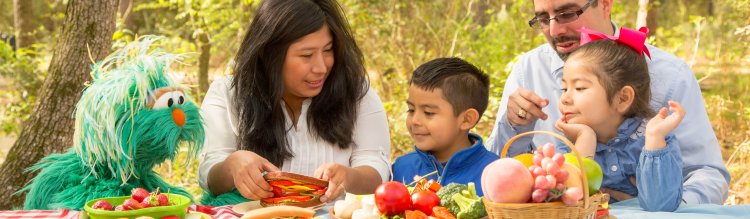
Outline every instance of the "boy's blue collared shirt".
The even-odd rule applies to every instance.
[[[667,147],[657,150],[650,150],[644,149],[645,141],[645,129],[647,122],[639,118],[628,118],[617,129],[618,136],[608,141],[607,144],[597,143],[594,160],[601,166],[603,174],[602,186],[629,194],[638,198],[642,208],[649,211],[674,211],[681,204],[683,187],[682,182],[682,159],[678,142],[672,133],[668,134],[665,139]],[[556,146],[558,153],[570,153],[570,149],[564,142],[559,142]],[[632,175],[636,176],[637,187],[628,179]],[[610,199],[610,203],[616,203],[615,199]]]
[[[468,133],[471,138],[477,139],[474,145],[455,153],[449,160],[444,169],[433,155],[428,154],[420,150],[415,147],[415,151],[406,154],[397,158],[393,165],[393,180],[407,184],[413,182],[415,175],[423,176],[428,174],[437,170],[439,174],[428,177],[427,180],[432,179],[444,186],[452,182],[466,184],[470,182],[474,182],[478,196],[484,196],[481,185],[481,177],[483,169],[492,162],[499,159],[499,156],[486,150],[481,137],[472,133]]]

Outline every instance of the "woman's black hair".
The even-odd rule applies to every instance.
[[[334,0],[266,0],[262,4],[246,33],[235,59],[233,70],[234,105],[239,117],[238,138],[237,150],[246,150],[254,152],[279,167],[288,159],[294,156],[285,134],[294,127],[286,127],[284,114],[282,109],[285,105],[282,95],[284,88],[282,77],[282,69],[289,46],[304,36],[320,30],[325,24],[329,27],[333,40],[334,64],[320,93],[312,99],[306,118],[311,135],[318,137],[342,149],[351,147],[359,102],[370,88],[366,78],[363,55],[357,46],[341,6]]]

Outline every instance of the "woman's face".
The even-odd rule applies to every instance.
[[[316,96],[320,93],[334,63],[333,44],[333,39],[327,25],[324,25],[321,29],[313,33],[307,35],[290,45],[288,49],[285,61],[283,66],[282,75],[285,87],[283,96],[288,97],[308,98]]]

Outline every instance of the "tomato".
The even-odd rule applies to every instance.
[[[321,189],[323,190],[319,190],[311,192],[310,193],[310,194],[315,195],[321,195],[327,191],[327,189]]]
[[[417,210],[416,210],[408,217],[405,218],[408,219],[428,219],[428,214],[427,216],[424,212]]]
[[[285,193],[286,195],[286,192],[282,189],[278,187],[274,186],[272,186],[273,190],[273,192],[274,196],[272,197],[280,197],[284,196]]]
[[[410,204],[410,195],[405,185],[399,182],[393,181],[383,183],[377,187],[374,196],[375,202],[379,212],[385,215],[390,216],[397,215],[402,213],[409,208]]]
[[[437,217],[439,219],[456,219],[447,209],[447,208],[439,206],[435,206],[437,207],[433,207],[433,216]]]
[[[434,192],[426,191],[421,191],[411,194],[411,209],[431,214],[433,211],[433,207],[440,206],[440,199]]]

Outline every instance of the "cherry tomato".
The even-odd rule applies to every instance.
[[[432,209],[436,206],[440,206],[440,199],[434,192],[426,191],[421,191],[411,194],[411,209],[416,210],[427,213],[432,213]]]

